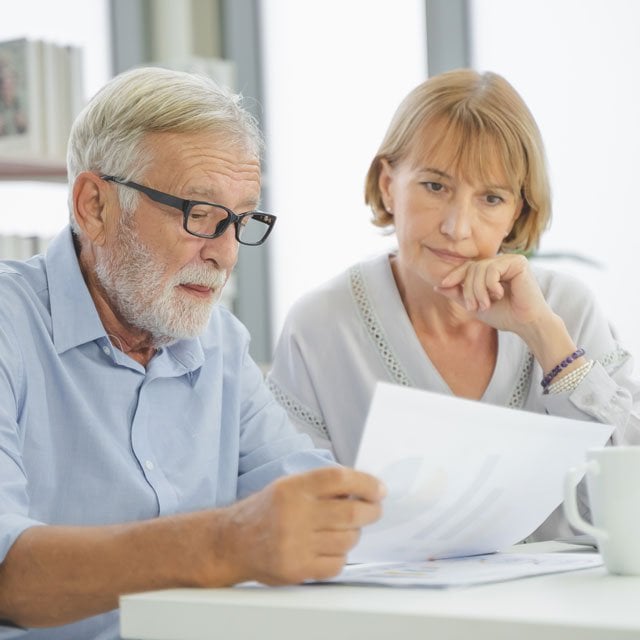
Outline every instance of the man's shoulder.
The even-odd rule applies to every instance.
[[[47,290],[47,281],[40,255],[27,261],[0,261],[0,298],[3,303],[0,307],[6,314],[19,313],[27,304],[31,304],[37,300],[41,301]]]

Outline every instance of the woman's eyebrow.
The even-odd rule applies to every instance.
[[[452,179],[453,177],[445,172],[439,169],[431,167],[423,167],[418,170],[421,172],[427,172],[435,174],[445,178]]]

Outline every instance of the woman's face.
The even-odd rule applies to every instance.
[[[447,149],[445,142],[433,150],[415,151],[393,165],[384,160],[379,183],[385,205],[393,217],[398,244],[398,264],[403,272],[412,273],[431,287],[438,284],[454,268],[467,261],[488,258],[496,255],[522,209],[522,198],[514,192],[498,160],[495,167],[476,171],[468,167],[464,175],[456,168],[460,163],[453,164],[450,159],[456,157],[457,149]],[[435,134],[434,139],[443,139]]]

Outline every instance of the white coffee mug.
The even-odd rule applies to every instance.
[[[564,494],[564,507],[567,518],[575,528],[593,536],[596,540],[605,565],[610,573],[625,575],[640,575],[640,446],[622,446],[588,450],[586,462],[569,470],[565,479]],[[593,524],[589,524],[579,514],[576,495],[576,485],[585,473]]]

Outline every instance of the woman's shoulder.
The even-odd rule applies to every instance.
[[[342,313],[349,313],[353,304],[354,288],[361,282],[375,282],[377,278],[377,273],[388,264],[388,255],[382,254],[353,264],[341,272],[306,292],[294,302],[288,314],[288,318],[297,320],[309,318],[316,320],[320,317],[329,316],[335,321]]]
[[[584,279],[568,271],[537,264],[533,258],[531,266],[540,287],[548,303],[554,308],[558,307],[563,308],[569,307],[574,309],[593,306],[596,299],[594,291]]]

